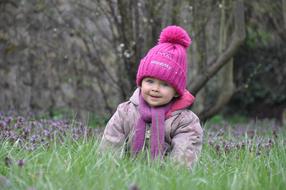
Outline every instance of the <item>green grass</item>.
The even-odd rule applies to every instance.
[[[3,142],[0,150],[0,173],[9,181],[9,185],[3,185],[3,179],[0,185],[0,189],[15,189],[20,190],[35,189],[39,190],[46,189],[77,189],[81,190],[96,189],[137,189],[129,187],[133,185],[141,189],[168,189],[172,190],[177,189],[231,189],[235,190],[256,189],[285,189],[286,185],[286,157],[285,142],[281,136],[274,144],[272,148],[268,150],[262,151],[260,155],[256,155],[255,151],[250,152],[246,149],[243,149],[226,153],[219,153],[211,146],[204,144],[203,150],[199,161],[191,171],[183,167],[176,165],[168,160],[161,162],[153,162],[147,159],[138,159],[134,160],[127,158],[117,160],[110,154],[102,155],[98,153],[98,141],[94,139],[75,141],[71,141],[67,139],[65,143],[59,144],[54,143],[50,148],[39,148],[34,151],[29,152],[7,142]],[[9,157],[13,163],[9,166],[4,163],[5,157]],[[24,159],[24,166],[20,167],[16,161]]]

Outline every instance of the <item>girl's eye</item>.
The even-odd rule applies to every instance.
[[[155,82],[151,79],[147,79],[146,82],[149,83],[153,83]]]
[[[162,86],[167,87],[171,86],[167,83],[162,83]]]

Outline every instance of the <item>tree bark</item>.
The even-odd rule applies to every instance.
[[[283,16],[284,26],[285,31],[286,29],[286,0],[282,0],[282,6]]]
[[[172,7],[171,24],[177,25],[178,23],[179,25],[179,18],[178,16],[180,11],[180,7],[181,3],[177,1],[179,0],[172,0]]]

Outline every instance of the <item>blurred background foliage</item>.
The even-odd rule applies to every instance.
[[[102,124],[99,118],[108,118],[115,110],[118,103],[127,100],[136,87],[135,83],[136,71],[140,60],[149,49],[156,44],[161,29],[168,25],[175,24],[183,26],[191,35],[193,42],[189,50],[189,76],[188,89],[198,98],[192,109],[199,115],[202,120],[206,120],[218,114],[222,114],[235,120],[244,120],[238,118],[274,118],[281,121],[285,120],[286,90],[285,80],[286,72],[285,62],[286,58],[286,0],[256,0],[252,1],[234,0],[203,0],[199,1],[191,0],[87,0],[80,1],[72,0],[0,0],[0,111],[5,112],[13,110],[19,113],[45,113],[52,117],[57,117],[64,113],[71,113],[72,117],[77,116],[84,120],[94,119]]]

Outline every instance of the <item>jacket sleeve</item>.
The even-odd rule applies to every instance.
[[[189,111],[182,112],[178,119],[177,126],[172,136],[171,145],[172,149],[170,155],[171,159],[183,164],[189,167],[190,168],[192,168],[193,164],[197,161],[202,148],[203,131],[201,127],[199,119],[193,112]]]
[[[124,144],[126,139],[126,135],[124,129],[124,118],[128,114],[124,113],[124,107],[126,106],[124,103],[119,105],[116,111],[112,117],[110,119],[107,124],[102,137],[99,147],[99,151],[102,152],[108,152],[112,151],[113,154],[114,152],[116,156],[120,156],[123,154],[124,150]]]

